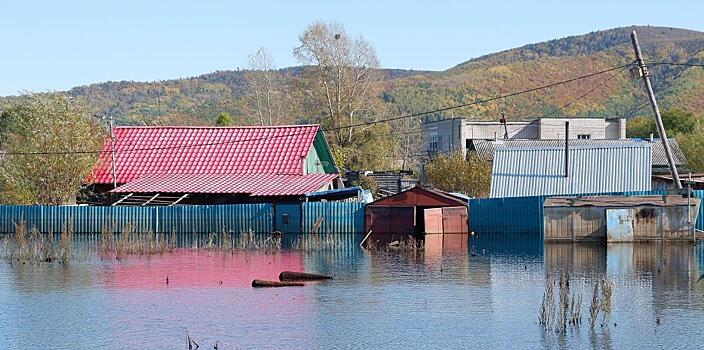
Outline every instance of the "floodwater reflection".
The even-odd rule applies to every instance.
[[[0,335],[6,348],[67,348],[78,349],[151,348],[161,349],[186,348],[185,337],[186,327],[203,348],[210,348],[217,338],[221,348],[560,348],[661,348],[668,347],[699,348],[699,338],[691,336],[704,330],[704,281],[699,281],[704,263],[704,246],[687,244],[617,244],[613,245],[543,244],[524,236],[511,239],[470,238],[470,247],[459,244],[415,253],[362,251],[356,243],[325,251],[226,252],[180,249],[171,254],[127,257],[121,261],[95,258],[66,264],[0,264]],[[542,331],[537,321],[547,274],[569,273],[572,292],[582,295],[582,324],[563,334]],[[249,285],[253,278],[276,279],[280,270],[299,270],[332,274],[335,279],[298,288],[252,289]],[[613,310],[608,324],[589,329],[588,308],[594,283],[605,276],[614,282]]]

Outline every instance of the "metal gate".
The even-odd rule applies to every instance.
[[[275,214],[274,225],[275,231],[287,234],[297,234],[301,233],[301,227],[302,225],[301,204],[275,204],[274,209]]]

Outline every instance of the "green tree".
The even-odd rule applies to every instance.
[[[671,109],[661,113],[664,128],[669,137],[673,137],[678,134],[685,133],[692,133],[698,126],[698,119],[691,113],[676,109]],[[649,138],[651,134],[658,138],[659,133],[653,117],[636,117],[629,120],[627,124],[627,137]]]
[[[687,160],[688,168],[694,172],[704,172],[704,127],[697,127],[693,132],[687,133],[681,133],[676,135],[676,139]]]
[[[649,138],[651,134],[658,135],[654,120],[653,118],[640,116],[639,117],[635,117],[628,120],[627,123],[626,133],[628,138]]]
[[[447,154],[443,154],[435,156],[425,166],[425,175],[432,186],[443,191],[448,191],[461,192],[473,197],[484,197],[488,196],[491,182],[491,168],[487,160],[479,155],[475,152],[469,152],[465,158],[460,150]]]
[[[216,126],[221,126],[221,127],[234,125],[234,121],[230,114],[228,113],[222,113],[217,116],[216,122]]]
[[[6,152],[0,165],[0,190],[3,202],[15,204],[44,204],[55,205],[73,202],[82,184],[96,163],[98,154],[105,139],[102,130],[90,115],[82,102],[61,94],[30,94],[23,97],[20,103],[4,111],[0,117],[2,128],[0,132],[0,146]]]

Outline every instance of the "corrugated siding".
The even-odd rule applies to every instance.
[[[700,203],[699,212],[698,214],[696,223],[695,228],[699,230],[704,230],[704,190],[695,190],[697,191],[693,191],[695,197],[700,198],[702,199],[702,203]]]
[[[273,205],[268,203],[252,204],[161,207],[102,207],[80,206],[0,206],[0,232],[5,233],[14,232],[14,224],[24,218],[28,228],[35,227],[44,232],[58,233],[67,222],[72,222],[73,233],[96,233],[102,230],[103,225],[107,225],[115,232],[120,232],[127,223],[137,231],[148,231],[160,233],[217,233],[221,232],[242,233],[251,231],[255,233],[268,233],[274,231],[274,212]],[[322,234],[358,234],[364,232],[364,203],[332,202],[312,202],[301,204],[301,210],[293,210],[298,204],[288,205],[291,213],[300,212],[299,218],[291,217],[291,224],[300,226],[302,219],[303,232],[309,232],[317,217],[323,217],[323,222],[318,232]]]
[[[302,204],[302,222],[303,233],[310,232],[317,218],[322,217],[323,221],[318,231],[320,233],[363,233],[364,229],[364,203],[334,202],[309,202]]]
[[[297,204],[278,204],[274,206],[275,217],[274,224],[275,230],[287,234],[299,234],[301,231],[302,217],[301,208],[301,204],[295,203]]]
[[[105,224],[115,232],[120,232],[128,223],[135,231],[169,233],[173,231],[180,233],[214,233],[226,231],[236,233],[252,231],[256,233],[267,233],[272,231],[273,208],[271,204],[263,203],[261,204],[248,204],[201,206],[153,207],[104,207],[82,206],[0,206],[0,232],[5,233],[14,232],[14,224],[24,219],[28,228],[35,227],[43,232],[60,232],[66,223],[71,222],[74,233],[96,233],[101,231]]]
[[[538,196],[563,194],[600,193],[634,191],[647,191],[651,189],[651,149],[648,144],[640,145],[601,147],[580,147],[570,148],[569,157],[569,176],[565,177],[565,149],[555,148],[530,149],[516,148],[496,148],[493,164],[490,197],[495,198]]]
[[[469,204],[469,231],[478,234],[486,234],[515,233],[537,235],[542,238],[545,222],[543,205],[545,199],[553,196],[534,196],[530,197],[498,198],[470,199]],[[637,191],[602,193],[586,193],[576,194],[580,196],[613,195],[633,196],[656,195],[666,194],[666,191],[659,190],[657,191]],[[701,214],[697,224],[701,224]],[[699,191],[703,196],[704,191]]]
[[[525,233],[538,234],[542,236],[543,228],[543,208],[544,196],[537,196],[533,197],[501,198],[479,199],[473,199],[469,201],[469,230],[478,234],[517,233]]]
[[[501,140],[476,140],[471,140],[476,151],[481,155],[489,160],[493,160],[495,148],[557,148],[564,147],[564,140]],[[655,138],[652,143],[649,140],[633,138],[635,139],[620,139],[616,140],[604,139],[570,139],[570,146],[597,146],[647,144],[651,144],[653,166],[668,166],[668,162],[666,156],[663,145],[659,138]],[[675,139],[668,139],[671,148],[673,157],[676,165],[681,165],[686,163],[686,159],[677,142]]]

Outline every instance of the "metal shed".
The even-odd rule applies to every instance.
[[[391,196],[380,199],[367,205],[365,209],[366,223],[366,232],[372,231],[372,241],[386,242],[398,239],[403,239],[411,235],[418,239],[423,239],[423,235],[427,233],[442,234],[467,234],[467,205],[466,201],[441,191],[415,187]]]
[[[678,195],[665,195],[661,196],[638,196],[570,197],[558,197],[546,199],[544,205],[544,241],[569,241],[602,240],[614,242],[693,240],[700,200],[696,198],[689,198]]]

